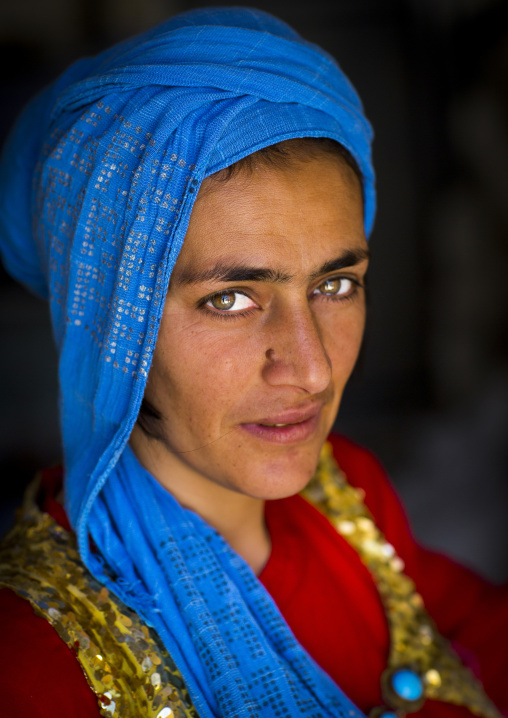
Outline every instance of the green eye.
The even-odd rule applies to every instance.
[[[225,291],[215,294],[208,299],[205,305],[224,314],[226,313],[234,315],[255,307],[256,305],[247,295],[235,290],[233,291]]]
[[[354,292],[355,281],[346,277],[334,277],[326,280],[320,284],[314,292],[314,294],[332,298],[345,298],[352,295]]]
[[[336,278],[327,280],[320,286],[320,290],[322,294],[333,295],[337,295],[340,291],[343,280]]]
[[[215,309],[222,310],[227,310],[231,309],[234,305],[236,300],[236,292],[228,292],[230,293],[223,292],[212,297],[209,302]]]

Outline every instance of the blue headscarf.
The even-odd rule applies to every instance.
[[[324,136],[337,140],[351,152],[363,174],[365,230],[370,234],[376,205],[370,153],[371,131],[355,91],[332,58],[270,15],[250,9],[221,8],[187,12],[103,53],[76,63],[27,107],[10,136],[0,164],[0,245],[5,266],[14,276],[37,293],[48,298],[59,356],[60,401],[68,515],[77,535],[81,556],[91,572],[155,628],[181,671],[201,717],[234,715],[327,716],[359,715],[356,709],[295,640],[269,595],[240,557],[198,516],[182,507],[140,466],[127,444],[143,396],[169,279],[184,238],[192,207],[203,178],[263,147],[291,138]],[[98,551],[90,553],[90,536]]]

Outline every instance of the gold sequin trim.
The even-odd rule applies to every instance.
[[[336,529],[357,552],[375,580],[387,617],[391,640],[388,666],[384,680],[394,671],[401,668],[408,668],[417,672],[423,681],[425,697],[467,707],[473,714],[487,718],[501,718],[500,714],[484,692],[481,685],[453,651],[449,644],[438,632],[434,623],[425,610],[422,598],[417,592],[413,581],[403,573],[404,563],[376,526],[371,515],[363,502],[363,492],[350,486],[334,460],[331,445],[324,444],[316,474],[302,494],[325,515]]]
[[[50,622],[77,657],[98,700],[102,716],[125,718],[138,718],[142,715],[152,718],[199,718],[180,673],[155,633],[144,624],[139,617],[93,578],[82,563],[76,548],[74,535],[59,527],[52,518],[38,510],[35,501],[37,486],[35,482],[27,492],[19,521],[0,546],[0,586],[10,588],[31,603],[36,611]],[[404,563],[376,526],[363,501],[363,492],[350,486],[334,460],[330,444],[324,444],[316,474],[302,494],[325,515],[336,529],[356,551],[373,576],[387,615],[391,641],[388,667],[383,680],[398,668],[409,668],[417,672],[423,680],[425,697],[467,707],[473,714],[487,718],[502,718],[470,671],[464,667],[445,639],[440,636],[411,580],[403,573]]]
[[[110,718],[199,718],[193,705],[180,673],[155,633],[148,628],[135,613],[94,579],[83,564],[77,550],[74,534],[65,531],[49,516],[38,511],[34,500],[37,488],[35,484],[29,488],[21,512],[21,519],[0,544],[0,586],[12,589],[23,598],[29,600],[37,613],[47,619],[76,656],[92,689],[97,697],[101,714]]]

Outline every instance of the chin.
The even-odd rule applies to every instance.
[[[293,447],[291,452],[287,452],[282,456],[264,461],[256,461],[251,464],[250,476],[244,476],[243,486],[238,490],[255,498],[263,500],[272,500],[285,498],[300,493],[312,478],[316,469],[322,444],[318,447],[304,448]]]

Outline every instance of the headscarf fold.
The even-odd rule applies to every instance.
[[[355,91],[332,58],[268,14],[238,7],[187,12],[103,53],[76,63],[27,107],[8,140],[0,164],[0,247],[6,268],[33,291],[49,299],[54,334],[59,352],[60,408],[66,482],[66,506],[85,563],[94,575],[154,626],[181,671],[201,716],[251,715],[324,716],[357,715],[356,709],[297,643],[268,594],[239,557],[198,516],[182,508],[142,468],[126,444],[138,414],[155,345],[169,279],[184,238],[194,200],[203,178],[263,147],[294,137],[329,137],[343,144],[357,161],[363,175],[365,230],[369,235],[375,212],[374,179],[370,154],[371,131]],[[98,552],[90,553],[90,536]]]

